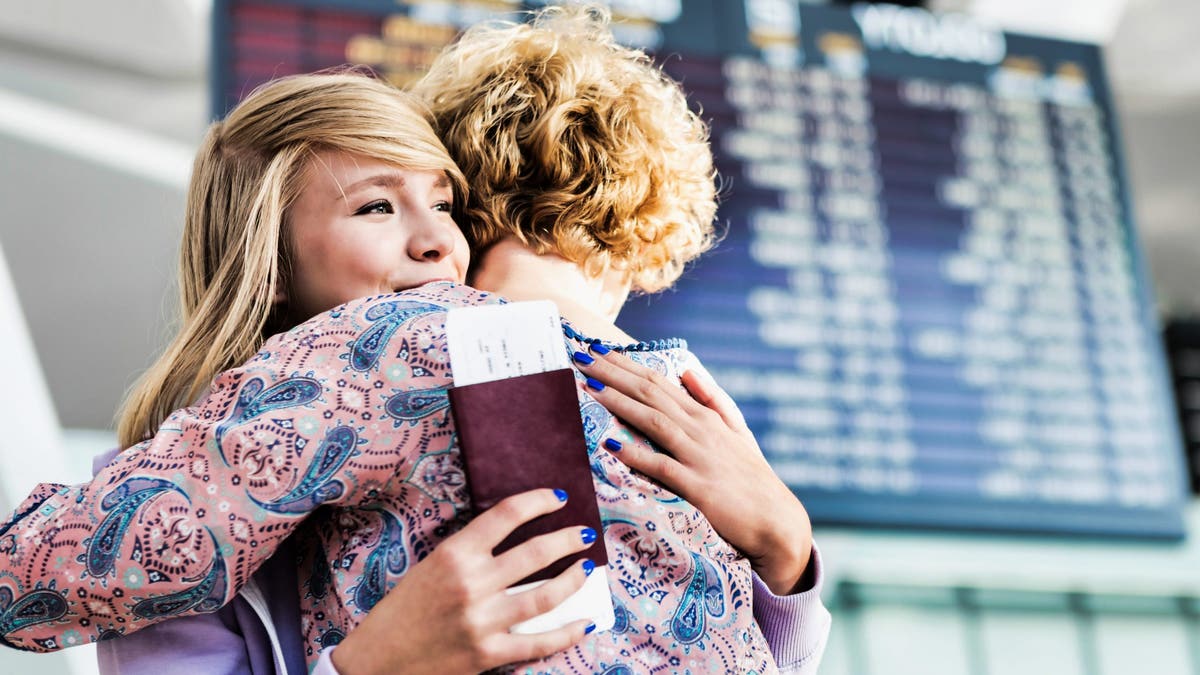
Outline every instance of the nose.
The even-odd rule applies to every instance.
[[[436,262],[448,256],[454,251],[455,239],[449,228],[455,226],[446,224],[444,219],[433,217],[424,217],[408,241],[408,254],[411,259],[418,261]]]

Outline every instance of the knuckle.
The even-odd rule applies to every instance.
[[[559,603],[559,599],[557,594],[553,593],[552,589],[548,589],[546,585],[533,592],[533,596],[529,600],[529,608],[533,611],[532,616],[537,616],[550,611],[556,607]]]
[[[552,542],[545,537],[538,537],[530,540],[526,544],[527,548],[525,554],[529,559],[537,561],[545,560],[554,556]]]
[[[656,473],[660,480],[669,485],[677,485],[682,477],[682,468],[679,464],[668,459],[660,455],[657,462]]]
[[[652,378],[648,377],[640,380],[636,385],[634,389],[637,396],[642,400],[649,400],[654,398],[659,390],[657,383]]]
[[[495,649],[489,642],[483,641],[479,642],[472,642],[471,648],[468,655],[468,660],[471,670],[475,672],[486,671],[499,663],[493,659],[496,659],[498,655]]]
[[[490,643],[487,622],[477,611],[468,610],[464,612],[462,619],[462,629],[471,650],[477,656],[485,651]]]
[[[441,553],[440,561],[449,586],[461,586],[469,570],[469,555],[459,547],[445,547],[437,551]]]
[[[648,370],[648,378],[654,385],[656,387],[660,389],[666,389],[670,387],[676,386],[667,379],[667,377],[658,371],[654,370]]]
[[[708,426],[724,426],[723,419],[717,411],[707,407],[702,407],[697,411],[697,415],[702,423]]]
[[[521,514],[519,503],[515,498],[510,497],[501,501],[492,508],[495,515],[504,520],[515,520],[519,518]]]
[[[657,436],[662,436],[670,432],[673,426],[670,418],[664,413],[657,410],[653,410],[648,414],[647,423],[649,430],[654,432]]]

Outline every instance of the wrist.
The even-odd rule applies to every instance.
[[[782,596],[790,595],[799,591],[803,585],[811,554],[811,547],[806,551],[794,550],[762,557],[758,560],[752,562],[752,568],[775,595]]]
[[[812,549],[812,536],[811,527],[806,513],[801,505],[798,515],[778,518],[776,522],[784,526],[773,529],[765,538],[766,545],[761,549],[762,555],[751,559],[752,568],[774,594],[782,596],[798,592],[804,584],[810,564]]]

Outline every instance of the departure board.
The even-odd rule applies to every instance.
[[[654,53],[710,124],[722,187],[721,240],[670,292],[631,300],[617,323],[642,339],[682,336],[739,405],[773,467],[802,499],[815,522],[1168,538],[1182,537],[1183,452],[1148,283],[1133,227],[1114,111],[1097,46],[1004,33],[967,17],[881,4],[837,8],[784,0],[611,0],[619,40]],[[217,2],[213,107],[220,114],[256,85],[272,77],[359,62],[400,86],[412,80],[463,27],[491,17],[514,18],[542,3],[422,0],[249,2]]]

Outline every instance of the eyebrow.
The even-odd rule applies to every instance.
[[[344,200],[346,196],[366,187],[372,186],[393,189],[400,189],[407,183],[403,177],[393,173],[380,173],[362,179],[342,188],[335,200]],[[448,176],[442,174],[433,184],[433,189],[450,188],[451,184]]]
[[[339,186],[340,191],[336,199],[337,201],[344,200],[346,196],[366,187],[372,186],[385,188],[398,189],[404,186],[405,180],[403,177],[393,173],[381,173],[364,178],[344,187]]]

